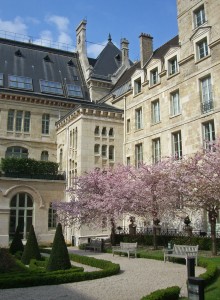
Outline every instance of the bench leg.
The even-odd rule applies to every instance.
[[[128,257],[130,260],[130,252],[128,250]]]

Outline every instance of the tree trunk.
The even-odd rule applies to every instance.
[[[157,250],[157,229],[155,225],[153,225],[153,246],[154,250]]]
[[[211,230],[211,234],[212,250],[212,255],[217,255],[217,251],[216,238],[216,222],[217,214],[214,209],[211,211],[209,211],[209,219]]]
[[[111,235],[110,238],[112,247],[113,246],[116,244],[115,237],[115,223],[113,219],[111,219]]]

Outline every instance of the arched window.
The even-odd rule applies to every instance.
[[[41,156],[41,160],[44,161],[48,161],[49,156],[48,151],[42,151]]]
[[[96,126],[95,129],[94,133],[95,135],[99,135],[100,133],[99,126]]]
[[[106,136],[107,134],[107,132],[106,127],[103,127],[102,132],[102,136]]]
[[[5,154],[5,157],[12,157],[23,158],[27,158],[28,156],[28,149],[24,148],[25,147],[14,146],[12,147],[8,147]]]
[[[114,136],[114,129],[112,128],[110,128],[109,132],[109,136],[112,137]]]
[[[56,208],[55,210],[53,207],[51,202],[49,207],[48,214],[48,229],[51,229],[56,228],[57,222]]]
[[[10,206],[10,221],[9,236],[12,238],[18,225],[19,230],[23,237],[23,239],[27,239],[27,235],[29,232],[31,224],[32,226],[33,212],[33,202],[32,198],[29,194],[25,193],[18,193],[11,199]]]

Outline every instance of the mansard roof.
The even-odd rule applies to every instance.
[[[0,73],[3,78],[3,84],[0,85],[0,90],[7,92],[18,93],[20,94],[37,96],[38,95],[62,99],[70,101],[78,101],[85,100],[89,101],[89,93],[88,93],[77,53],[36,45],[32,43],[27,43],[0,38]],[[63,94],[50,93],[49,91],[42,91],[41,89],[40,80],[61,84],[63,90]],[[81,87],[82,93],[82,97],[69,96],[67,93],[66,85],[70,84]],[[25,89],[16,82],[14,86],[9,84],[9,76],[14,76],[15,80],[24,80],[28,79],[31,83],[32,88]]]
[[[153,52],[152,59],[154,58],[157,59],[163,59],[163,58],[167,52],[168,52],[170,48],[179,46],[179,37],[178,35],[176,36],[164,44],[160,47],[158,48]]]

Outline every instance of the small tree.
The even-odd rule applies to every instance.
[[[25,265],[29,264],[31,259],[35,259],[40,260],[41,258],[40,250],[39,249],[38,244],[35,233],[33,225],[31,225],[30,231],[28,237],[27,242],[24,248],[24,251],[21,258],[22,263],[26,264]]]
[[[19,230],[19,226],[17,226],[14,237],[10,246],[10,253],[13,254],[14,254],[19,251],[22,252],[24,251],[24,246],[21,239]]]
[[[65,270],[71,268],[71,265],[67,248],[62,231],[62,227],[60,223],[57,226],[57,227],[53,243],[53,245],[51,253],[47,266],[47,271]]]

